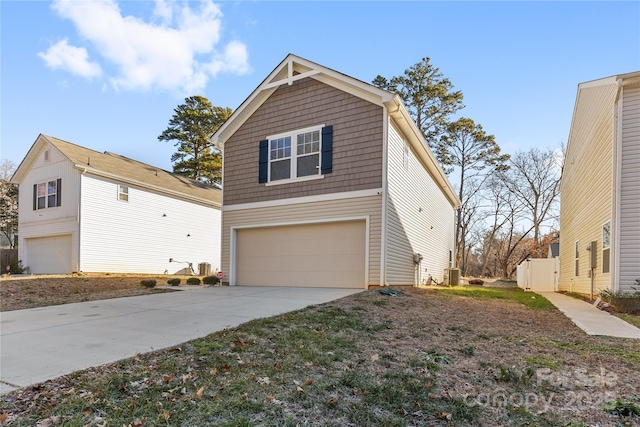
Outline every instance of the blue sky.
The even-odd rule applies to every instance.
[[[640,1],[538,2],[422,2],[224,1],[220,2],[120,1],[0,1],[1,29],[0,158],[20,162],[40,132],[100,151],[110,151],[169,170],[173,144],[156,140],[166,127],[174,109],[187,95],[204,95],[215,105],[236,108],[290,52],[369,83],[378,74],[389,77],[399,74],[425,56],[464,94],[465,109],[459,114],[473,119],[491,133],[505,152],[512,153],[533,147],[554,148],[567,138],[578,83],[640,69]]]

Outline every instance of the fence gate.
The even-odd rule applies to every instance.
[[[18,255],[18,249],[0,249],[0,263],[1,273],[3,274],[9,271],[5,268],[9,265],[17,261]]]

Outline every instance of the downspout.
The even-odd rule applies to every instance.
[[[388,141],[390,113],[383,103],[383,127],[382,180],[381,227],[380,270],[379,284],[383,286],[388,286],[386,273],[387,237],[387,227],[388,183]]]
[[[612,173],[613,177],[612,206],[612,228],[613,244],[610,244],[610,261],[613,260],[613,263],[610,262],[610,289],[613,293],[619,290],[619,285],[618,280],[620,264],[619,258],[620,236],[620,210],[619,208],[621,180],[621,162],[622,152],[621,145],[622,125],[621,121],[622,113],[623,97],[622,88],[623,79],[619,77],[617,81],[618,85],[616,96],[614,101],[613,116],[614,123],[613,130],[613,151],[612,155],[613,169]]]
[[[220,270],[228,277],[226,277],[229,284],[231,283],[231,271],[224,272],[224,267],[222,264],[223,255],[222,252],[222,242],[224,239],[224,228],[223,224],[224,210],[224,175],[225,167],[224,142],[221,142],[217,145],[221,153],[221,165],[222,169],[221,174],[221,188],[220,217],[220,251],[219,256],[218,263]],[[220,284],[223,284],[222,279],[220,279]]]
[[[87,171],[86,167],[80,171],[79,183],[78,188],[78,198],[77,227],[77,264],[76,269],[79,274],[81,271],[81,230],[81,216],[82,208],[81,210],[82,196],[81,198],[82,192],[82,184],[83,176]]]

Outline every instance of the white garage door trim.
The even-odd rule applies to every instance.
[[[72,271],[72,234],[64,234],[51,236],[29,238],[25,239],[27,250],[27,264],[30,268],[31,272],[37,274],[70,274]]]
[[[338,223],[356,221],[365,221],[365,265],[364,280],[365,278],[364,288],[367,288],[369,281],[369,247],[370,225],[370,215],[364,216],[346,217],[315,220],[308,220],[285,222],[272,223],[264,224],[265,223],[236,226],[230,227],[230,251],[231,255],[230,260],[229,285],[234,287],[237,283],[237,264],[236,260],[237,254],[237,230],[273,227],[319,224]]]

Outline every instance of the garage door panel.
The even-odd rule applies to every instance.
[[[39,238],[32,238],[26,239],[28,265],[31,273],[38,274],[68,274],[72,272],[71,262],[72,244],[71,235],[61,235]]]
[[[236,241],[236,283],[240,285],[343,287],[350,288],[363,288],[365,283],[366,254],[365,221],[349,221],[345,222],[297,225],[237,230]]]

